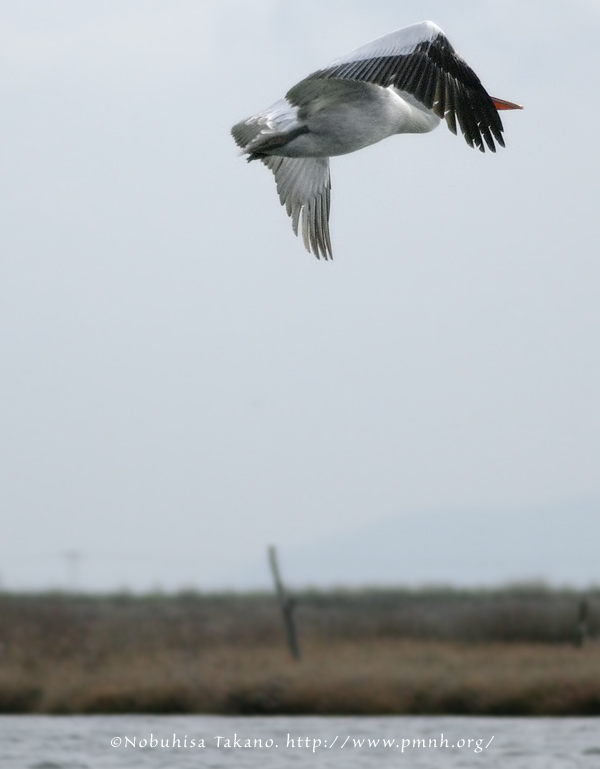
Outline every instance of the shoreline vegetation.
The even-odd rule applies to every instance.
[[[204,713],[238,715],[390,715],[394,714],[527,715],[600,715],[600,589],[580,592],[531,585],[491,590],[419,589],[304,591],[295,595],[294,604],[302,659],[291,658],[277,601],[272,594],[204,594],[191,591],[174,595],[0,594],[0,713],[98,714],[103,713]]]

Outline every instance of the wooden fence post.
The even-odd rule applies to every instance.
[[[276,550],[274,546],[270,546],[268,550],[269,561],[275,584],[280,606],[282,612],[288,645],[292,656],[296,659],[300,659],[301,656],[293,613],[294,609],[294,602],[287,594],[281,579],[277,561]]]
[[[576,645],[582,648],[588,637],[589,604],[587,598],[581,598],[579,605],[579,610],[576,637]]]

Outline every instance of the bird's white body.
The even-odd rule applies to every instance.
[[[235,140],[250,160],[259,159],[274,172],[281,201],[286,207],[296,233],[301,218],[305,247],[319,257],[329,258],[332,254],[328,228],[330,189],[329,158],[356,151],[399,133],[426,133],[437,127],[443,118],[455,134],[458,121],[468,143],[484,151],[486,146],[495,152],[495,141],[503,147],[502,126],[497,110],[520,108],[514,104],[490,98],[475,74],[456,53],[439,27],[432,22],[422,22],[389,34],[338,59],[300,82],[271,107],[237,124],[232,130]]]
[[[392,86],[384,88],[378,85],[362,84],[364,88],[360,94],[353,94],[351,98],[328,98],[327,94],[315,102],[313,111],[303,119],[299,117],[299,108],[291,104],[285,99],[279,101],[262,114],[264,122],[263,136],[267,135],[270,129],[274,133],[291,132],[304,125],[308,131],[297,136],[273,153],[285,157],[333,157],[357,151],[399,133],[425,133],[439,126],[440,118],[431,111],[413,102],[409,94],[400,92]]]

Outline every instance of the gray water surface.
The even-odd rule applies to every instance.
[[[4,716],[0,718],[0,768],[5,769],[110,769],[122,767],[180,769],[196,767],[223,768],[281,769],[287,767],[343,767],[347,769],[406,767],[485,767],[489,769],[556,769],[565,767],[600,768],[600,719],[524,719],[433,717],[290,717],[234,718],[199,716],[92,716],[88,717]]]

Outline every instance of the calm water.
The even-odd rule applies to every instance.
[[[393,718],[229,718],[198,716],[170,717],[126,716],[104,717],[60,717],[0,716],[0,768],[5,769],[111,769],[117,767],[184,769],[193,767],[222,768],[282,769],[286,767],[343,767],[347,769],[401,767],[484,767],[492,769],[551,769],[566,767],[600,767],[600,719],[498,719],[421,717]]]

